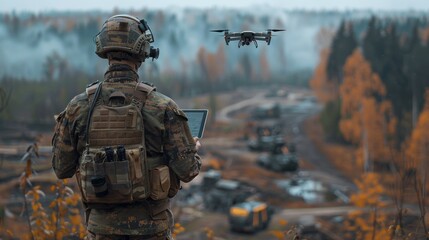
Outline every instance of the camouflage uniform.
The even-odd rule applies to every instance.
[[[152,91],[148,96],[142,111],[145,129],[145,139],[148,157],[161,157],[174,173],[172,175],[176,176],[175,181],[189,182],[199,173],[201,162],[196,150],[195,142],[188,127],[186,117],[173,100],[156,91]],[[107,209],[91,209],[88,219],[87,228],[91,234],[88,235],[89,239],[134,239],[132,238],[114,238],[122,236],[133,236],[139,239],[169,239],[170,230],[173,224],[172,215],[170,209],[154,214],[152,210],[156,208],[159,201],[151,201],[147,202],[117,205]],[[52,161],[53,168],[58,178],[62,179],[73,177],[79,165],[79,159],[85,148],[85,136],[87,116],[89,111],[89,101],[85,92],[74,97],[63,112],[58,116],[55,131],[52,142],[54,155]],[[139,77],[128,65],[111,65],[105,75],[104,83],[116,83],[120,82],[125,85],[135,86]],[[104,86],[99,98],[103,101],[113,89],[104,90]]]

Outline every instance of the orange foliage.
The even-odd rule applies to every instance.
[[[389,233],[386,222],[388,220],[386,214],[382,209],[387,206],[384,202],[380,201],[380,197],[384,194],[384,189],[380,183],[380,177],[374,173],[367,173],[362,176],[361,180],[355,182],[359,191],[351,196],[350,200],[353,205],[362,209],[351,212],[348,216],[349,220],[346,225],[346,230],[351,234],[355,234],[353,239],[362,240],[380,240],[389,239]]]
[[[66,181],[58,181],[56,185],[52,185],[50,189],[53,193],[56,193],[57,197],[50,203],[49,207],[52,211],[48,214],[49,211],[43,206],[41,200],[45,197],[45,193],[42,191],[40,186],[36,186],[27,192],[26,199],[30,199],[31,213],[29,217],[31,227],[31,236],[25,236],[28,238],[37,240],[38,239],[62,239],[68,236],[76,236],[82,239],[86,234],[86,229],[83,222],[78,205],[80,201],[80,195],[74,192],[65,185]]]
[[[426,163],[429,155],[429,89],[427,89],[425,98],[426,100],[424,108],[419,117],[415,128],[412,133],[409,143],[409,147],[406,152],[408,161],[407,160],[408,165],[407,168],[413,168],[418,169],[424,167],[427,169],[422,169],[423,171],[428,169],[429,163]]]
[[[319,101],[325,103],[335,99],[338,97],[335,85],[330,81],[328,79],[326,70],[328,61],[329,53],[329,49],[323,49],[320,53],[320,61],[314,72],[314,73],[310,81],[310,85]]]
[[[329,49],[335,32],[329,29],[325,28],[321,28],[316,37],[317,46],[319,50],[319,63],[315,70],[313,75],[310,81],[310,85],[319,101],[326,103],[330,101],[338,98],[338,94],[337,87],[328,79],[326,69],[327,71],[328,58],[330,54]]]
[[[175,239],[179,234],[184,232],[185,230],[185,228],[179,223],[175,223],[174,225],[172,234]]]
[[[223,74],[225,70],[225,59],[226,61],[224,46],[223,44],[220,44],[216,52],[214,53],[207,52],[205,48],[203,47],[200,48],[197,55],[198,56],[198,60],[201,65],[202,70],[204,74],[206,74],[209,80],[213,82],[219,80],[220,78]]]
[[[420,32],[421,38],[424,43],[427,43],[429,40],[429,27],[426,28],[421,30]]]
[[[342,99],[340,129],[345,139],[362,147],[357,155],[360,162],[365,162],[369,159],[376,160],[388,159],[389,153],[388,143],[387,138],[395,133],[396,119],[393,115],[393,111],[391,103],[385,100],[376,100],[377,95],[383,97],[386,95],[386,90],[382,82],[377,74],[373,73],[369,64],[364,58],[360,51],[356,50],[347,60],[344,69],[344,81],[340,88],[340,95]]]
[[[46,198],[46,194],[39,185],[32,187],[27,191],[27,187],[32,185],[29,177],[30,177],[33,171],[32,165],[32,155],[38,156],[38,145],[34,144],[27,148],[26,158],[26,165],[19,182],[21,190],[24,195],[24,209],[29,231],[21,230],[12,232],[3,221],[0,230],[0,240],[2,236],[15,236],[24,239],[42,240],[47,239],[62,239],[69,236],[74,236],[83,239],[86,234],[86,229],[83,223],[79,204],[80,202],[80,195],[73,192],[70,188],[66,186],[68,180],[57,181],[57,184],[51,186],[50,191],[57,196],[49,205],[50,210],[46,209],[42,202]]]
[[[301,239],[299,232],[299,231],[296,226],[295,226],[288,230],[271,230],[270,233],[272,235],[278,239],[279,240],[296,240]],[[286,226],[286,224],[284,225],[280,224],[282,227]]]

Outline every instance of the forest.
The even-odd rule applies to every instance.
[[[411,147],[406,147],[407,143],[413,145],[409,140],[416,140],[425,128],[424,120],[427,109],[427,89],[429,85],[429,70],[427,66],[429,59],[429,29],[425,21],[414,20],[412,28],[408,31],[398,31],[395,21],[389,21],[372,17],[363,36],[356,35],[353,26],[353,22],[342,22],[338,30],[334,35],[331,46],[320,50],[320,62],[315,71],[310,83],[319,99],[325,103],[325,107],[321,115],[321,120],[328,139],[334,141],[350,143],[364,148],[365,156],[362,163],[374,162],[374,158],[381,161],[390,159],[388,147],[404,151]],[[365,170],[374,169],[373,163],[365,166]]]
[[[425,219],[426,193],[429,188],[428,180],[429,120],[429,31],[427,19],[413,19],[410,29],[398,28],[398,20],[371,17],[363,34],[357,34],[354,28],[356,23],[344,20],[336,32],[321,31],[321,35],[333,34],[332,43],[320,51],[320,61],[310,81],[310,86],[324,106],[319,118],[324,130],[326,141],[336,143],[343,147],[352,145],[353,157],[343,161],[341,165],[350,165],[354,172],[348,172],[356,177],[360,176],[374,178],[372,181],[381,183],[383,191],[396,199],[398,214],[395,220],[403,228],[403,204],[413,202],[419,204],[422,214],[420,226],[427,232]],[[371,205],[363,199],[354,199],[364,205]],[[377,235],[377,239],[387,239]],[[367,184],[372,180],[366,180]],[[377,219],[376,215],[371,219]]]

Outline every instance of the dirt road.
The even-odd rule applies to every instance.
[[[297,155],[300,160],[301,169],[296,173],[275,173],[258,167],[255,162],[259,153],[249,151],[245,141],[225,136],[212,138],[206,138],[202,140],[206,150],[210,152],[215,152],[226,162],[222,171],[223,176],[249,183],[258,188],[259,192],[276,205],[277,210],[267,231],[260,232],[253,235],[242,235],[230,232],[227,217],[225,213],[212,212],[205,210],[203,206],[192,209],[194,217],[190,217],[191,221],[187,223],[185,227],[190,234],[178,239],[185,239],[198,231],[199,226],[206,226],[215,232],[215,236],[225,239],[278,239],[269,232],[277,230],[286,230],[279,222],[286,220],[293,224],[299,224],[303,217],[311,217],[343,215],[355,209],[347,205],[348,193],[354,191],[355,186],[344,178],[320,153],[305,134],[303,127],[304,121],[319,112],[321,107],[316,104],[309,90],[297,89],[286,97],[267,97],[267,91],[258,90],[257,94],[243,100],[234,102],[220,110],[217,115],[217,120],[226,123],[232,123],[236,126],[245,126],[248,119],[242,117],[244,112],[249,115],[255,107],[270,104],[280,104],[282,115],[274,121],[270,120],[270,124],[274,123],[282,126],[281,134],[285,136],[288,142],[294,142],[297,147]],[[310,179],[317,184],[321,183],[336,192],[337,200],[328,204],[310,204],[303,208],[291,206],[287,207],[292,199],[281,193],[275,185],[278,181],[297,179]]]

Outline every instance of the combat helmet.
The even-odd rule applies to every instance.
[[[105,59],[110,57],[118,59],[134,59],[143,62],[148,58],[156,59],[159,55],[159,48],[155,48],[149,44],[154,43],[154,38],[151,30],[147,22],[143,19],[140,20],[133,16],[122,14],[124,15],[115,15],[106,20],[102,27],[102,28],[95,38],[96,50],[96,54],[100,57]]]

